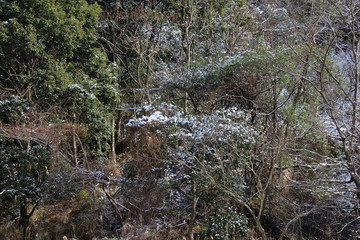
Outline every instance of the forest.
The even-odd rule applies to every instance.
[[[0,239],[7,240],[102,240],[110,239],[167,240],[219,240],[254,239],[305,240],[325,239],[343,240],[360,238],[360,134],[359,97],[360,65],[360,0],[60,0],[0,0]]]

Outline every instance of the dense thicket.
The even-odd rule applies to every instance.
[[[0,210],[0,239],[99,239],[103,238],[126,239],[349,239],[359,237],[360,164],[359,159],[360,0],[320,1],[172,0],[77,1],[63,0],[0,0]]]

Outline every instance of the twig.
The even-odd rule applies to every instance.
[[[342,229],[338,232],[336,233],[339,234],[344,231],[344,229],[356,221],[360,219],[360,216],[358,216],[358,217],[354,219],[348,223],[344,225]]]
[[[318,207],[314,207],[314,208],[307,212],[302,213],[298,215],[288,222],[284,229],[283,230],[279,238],[279,240],[282,240],[284,237],[286,233],[286,232],[290,225],[301,218],[306,216],[310,214],[316,210],[317,208]]]
[[[108,194],[104,188],[103,187],[103,192],[104,192],[108,199],[115,211],[116,212],[118,212],[116,205],[117,205],[126,210],[130,212],[130,209],[129,209],[123,205],[119,203]]]

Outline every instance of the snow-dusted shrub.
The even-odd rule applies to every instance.
[[[48,177],[48,169],[52,158],[50,150],[47,147],[39,145],[33,142],[29,142],[29,146],[25,147],[21,146],[21,142],[16,140],[10,139],[0,138],[0,207],[2,210],[0,213],[0,219],[2,219],[17,222],[24,232],[29,225],[29,220],[32,216],[36,208],[40,203],[44,197],[44,183]],[[0,224],[2,224],[4,220],[0,220]]]
[[[230,207],[220,209],[213,214],[209,218],[209,226],[206,231],[200,234],[200,236],[211,237],[216,240],[228,239],[230,236],[241,235],[245,234],[248,230],[247,225],[247,218],[243,215],[238,213],[235,208]]]
[[[25,114],[30,108],[29,104],[25,99],[20,97],[20,96],[15,95],[11,95],[11,96],[4,98],[0,100],[0,122],[7,124],[17,122],[26,122],[26,118]]]
[[[234,56],[228,56],[197,67],[191,70],[179,72],[174,71],[173,75],[167,76],[167,80],[164,85],[164,89],[168,90],[167,97],[171,99],[183,100],[186,92],[188,103],[192,106],[195,113],[206,111],[223,107],[236,107],[244,109],[257,109],[263,111],[267,111],[271,108],[268,96],[270,90],[267,86],[272,77],[276,76],[280,82],[288,78],[285,73],[275,69],[289,65],[290,51],[291,50],[279,47],[272,49],[254,51],[250,50]]]
[[[236,108],[231,108],[224,110],[219,110],[207,115],[186,115],[173,105],[163,104],[159,108],[147,107],[137,119],[130,120],[127,124],[128,128],[146,128],[156,132],[157,136],[162,139],[162,148],[165,153],[160,160],[162,166],[157,165],[153,170],[159,172],[157,181],[160,187],[168,191],[167,207],[172,210],[169,217],[173,217],[189,219],[189,212],[191,212],[191,202],[197,198],[198,214],[197,218],[207,225],[208,233],[213,225],[210,215],[215,216],[218,210],[225,210],[232,206],[232,213],[228,216],[237,213],[239,218],[234,217],[224,218],[225,223],[212,230],[211,234],[215,231],[219,231],[220,236],[228,236],[245,232],[246,221],[240,221],[241,228],[235,222],[241,218],[245,219],[240,210],[233,206],[228,193],[230,192],[240,197],[244,197],[244,177],[245,167],[251,155],[252,147],[256,140],[257,132],[246,124],[247,117],[245,112]],[[219,230],[229,224],[235,228],[229,232],[225,229]],[[195,187],[196,191],[191,190]]]

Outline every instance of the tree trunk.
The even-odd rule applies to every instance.
[[[115,116],[113,116],[112,119],[112,129],[111,144],[111,157],[113,162],[115,163],[116,161],[115,144],[115,131],[116,133],[115,124]]]
[[[192,185],[192,200],[191,213],[191,217],[189,223],[188,235],[190,240],[194,240],[193,230],[194,224],[195,226],[196,214],[196,207],[198,199],[197,197],[196,190],[196,186],[194,182]]]

